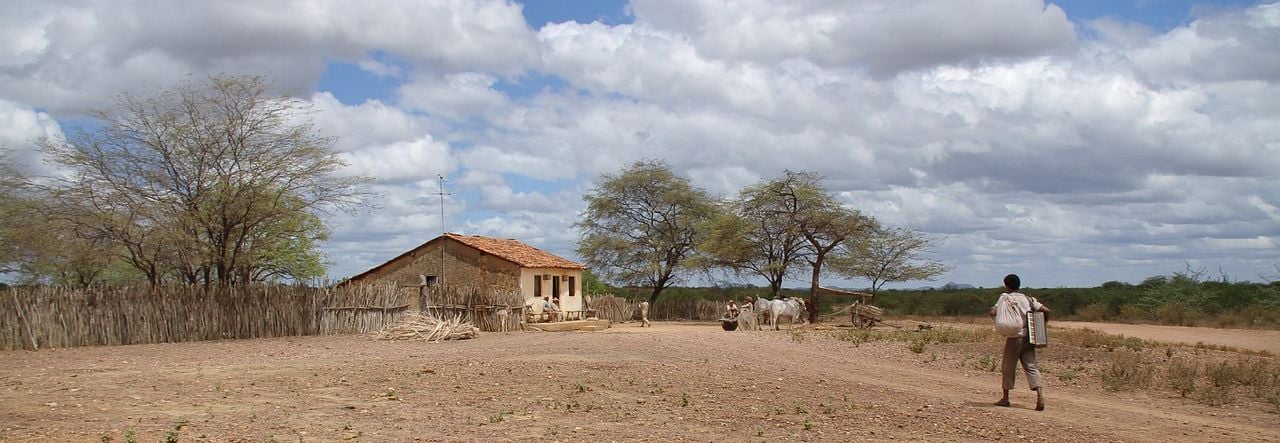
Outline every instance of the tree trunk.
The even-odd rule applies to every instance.
[[[814,259],[812,266],[811,285],[808,303],[806,305],[808,312],[809,322],[815,324],[819,322],[819,317],[821,301],[819,290],[821,269],[825,258],[820,255]]]
[[[651,312],[655,304],[657,299],[664,288],[659,285],[654,287],[648,300],[649,301]]]

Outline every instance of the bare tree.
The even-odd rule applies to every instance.
[[[298,100],[271,95],[269,81],[259,76],[213,77],[199,84],[185,84],[149,97],[118,96],[116,110],[94,112],[97,128],[77,133],[66,139],[47,138],[40,143],[46,155],[72,174],[49,188],[55,213],[81,230],[122,245],[124,258],[156,285],[172,274],[188,282],[228,283],[252,280],[270,260],[265,245],[286,237],[320,239],[326,233],[314,223],[287,223],[303,216],[356,208],[365,202],[367,177],[340,177],[337,173],[344,163],[332,147],[334,139],[320,135],[307,117],[308,108]],[[302,253],[318,254],[318,249]]]

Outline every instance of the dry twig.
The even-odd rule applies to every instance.
[[[394,325],[386,327],[377,333],[375,340],[420,340],[432,342],[438,342],[444,340],[457,340],[473,338],[479,335],[479,329],[470,322],[463,322],[459,314],[450,319],[440,319],[430,315],[416,314],[409,314],[400,322]]]

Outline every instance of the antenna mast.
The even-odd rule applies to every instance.
[[[445,218],[445,208],[444,201],[445,197],[452,194],[445,191],[443,174],[438,175],[439,190],[438,194],[440,202],[441,229],[442,237],[447,233]],[[446,242],[442,239],[440,247],[441,251],[440,260],[440,273],[438,279],[440,287],[443,288],[445,280],[445,248]]]

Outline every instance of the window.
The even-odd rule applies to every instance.
[[[553,298],[559,298],[561,293],[560,282],[561,284],[560,276],[552,276],[552,294]]]
[[[569,295],[571,297],[576,296],[576,291],[575,276],[566,276],[567,280]]]
[[[542,298],[542,275],[534,275],[534,294],[535,298]]]
[[[426,275],[420,274],[420,286],[434,286],[437,281],[437,277],[433,275]]]

